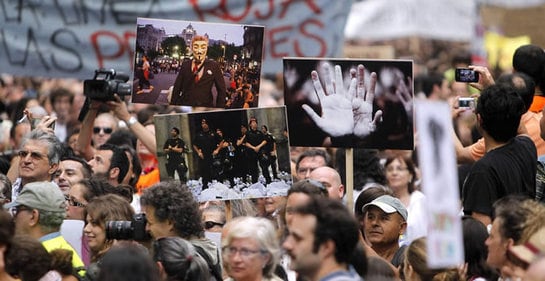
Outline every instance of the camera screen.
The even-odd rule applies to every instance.
[[[479,80],[478,75],[478,73],[473,70],[469,69],[457,69],[456,77],[456,81],[463,82],[476,82]]]

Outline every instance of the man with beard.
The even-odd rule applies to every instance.
[[[187,166],[184,159],[183,154],[185,146],[185,142],[179,137],[180,132],[178,128],[173,127],[170,132],[170,137],[165,143],[163,147],[164,150],[167,155],[167,163],[166,165],[168,177],[174,179],[175,171],[178,173],[179,179],[183,182],[187,181],[185,174],[187,170]]]
[[[114,145],[106,143],[98,147],[92,159],[88,162],[93,171],[93,176],[104,178],[113,186],[117,186],[122,183],[129,169],[129,160],[126,153],[120,148]]]
[[[222,70],[218,62],[206,58],[208,47],[208,37],[197,35],[192,39],[191,46],[193,53],[193,59],[188,59],[183,62],[173,87],[171,102],[172,105],[182,105],[225,108],[226,88]],[[214,101],[214,95],[212,91],[214,85],[217,93],[215,104]]]

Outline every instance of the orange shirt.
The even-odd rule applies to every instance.
[[[138,194],[142,194],[143,190],[159,182],[160,180],[160,174],[159,170],[156,166],[153,170],[147,173],[142,173],[140,176],[138,181],[136,185],[137,192]]]
[[[534,95],[533,101],[529,109],[529,111],[531,111],[537,113],[541,112],[542,110],[545,106],[545,96],[539,95]]]
[[[528,135],[532,140],[536,146],[537,152],[537,156],[545,155],[545,141],[541,138],[540,131],[540,120],[542,116],[542,113],[535,113],[528,110],[521,118],[521,122],[525,125]],[[480,138],[477,142],[470,146],[471,148],[471,156],[475,161],[479,159],[484,155],[486,151],[485,149],[484,138]],[[534,97],[534,103],[536,98]]]

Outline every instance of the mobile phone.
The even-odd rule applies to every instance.
[[[460,97],[458,100],[458,104],[459,108],[468,109],[474,109],[475,107],[475,98],[469,97]]]
[[[473,82],[478,82],[479,80],[479,73],[471,69],[467,68],[456,68],[455,73],[455,81],[460,82],[468,83]]]

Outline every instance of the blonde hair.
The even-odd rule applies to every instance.
[[[421,281],[462,281],[463,279],[459,273],[457,268],[448,268],[432,269],[427,266],[426,242],[426,238],[422,237],[413,241],[407,248],[405,255],[405,261],[404,259],[405,266],[411,266],[414,272],[419,276]]]

